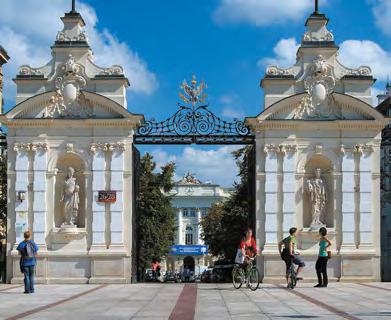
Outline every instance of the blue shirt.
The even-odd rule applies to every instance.
[[[22,258],[21,265],[24,267],[30,266],[34,266],[36,263],[36,259],[34,258]],[[26,241],[21,241],[23,242],[20,242],[17,248],[17,249],[21,254],[25,247],[26,247],[27,243]],[[38,247],[33,240],[27,240],[33,244],[34,250],[36,252],[38,251]]]

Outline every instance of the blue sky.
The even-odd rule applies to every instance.
[[[77,6],[87,23],[87,29],[98,64],[105,66],[120,64],[124,66],[132,86],[128,91],[128,108],[131,112],[142,113],[148,118],[162,119],[175,111],[180,83],[185,79],[190,79],[193,73],[208,84],[209,103],[212,110],[226,118],[256,115],[263,109],[262,91],[259,86],[267,63],[276,63],[286,67],[294,62],[296,47],[304,31],[304,21],[313,10],[313,0],[145,0],[141,1],[131,0],[77,0]],[[352,68],[362,64],[371,66],[378,81],[375,86],[374,95],[384,88],[386,78],[391,72],[391,0],[320,0],[320,8],[330,19],[329,29],[334,33],[337,44],[341,44],[341,61]],[[36,0],[1,0],[4,9],[0,16],[0,43],[9,53],[12,59],[5,69],[5,97],[6,109],[14,105],[15,89],[10,79],[15,76],[18,66],[22,64],[41,66],[50,59],[50,48],[61,25],[59,18],[66,11],[70,10],[70,0],[40,0],[38,5]],[[168,159],[182,159],[183,165],[191,166],[185,157],[194,157],[193,169],[206,179],[206,175],[212,175],[211,179],[228,185],[235,175],[233,161],[226,165],[225,171],[233,172],[227,177],[221,178],[221,173],[206,172],[199,164],[206,156],[215,161],[219,150],[228,158],[230,149],[215,147],[216,154],[206,154],[210,148],[153,148],[148,149],[153,151],[162,162]]]

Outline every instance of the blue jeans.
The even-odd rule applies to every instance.
[[[34,265],[32,266],[24,266],[23,269],[24,279],[25,293],[34,293],[34,270],[35,266]]]

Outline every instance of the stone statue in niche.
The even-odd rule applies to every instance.
[[[310,195],[311,207],[312,219],[311,226],[310,224],[311,229],[316,229],[320,227],[325,226],[324,219],[326,207],[327,200],[327,196],[326,185],[324,180],[321,176],[321,169],[316,167],[315,172],[315,177],[307,180],[307,188]]]
[[[75,223],[78,214],[80,198],[79,197],[80,186],[76,182],[76,178],[74,177],[75,171],[74,167],[69,167],[67,175],[64,182],[61,200],[63,208],[64,216],[64,222],[61,227],[77,227]]]

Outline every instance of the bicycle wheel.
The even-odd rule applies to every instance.
[[[296,273],[293,266],[292,265],[290,273],[291,283],[291,289],[294,289],[297,283],[296,274]]]
[[[254,291],[258,289],[260,282],[260,275],[258,269],[255,267],[254,267],[249,271],[248,280],[248,285],[251,290]]]
[[[239,289],[242,285],[245,277],[244,275],[244,271],[239,267],[234,267],[233,271],[232,272],[232,279],[234,288]]]

